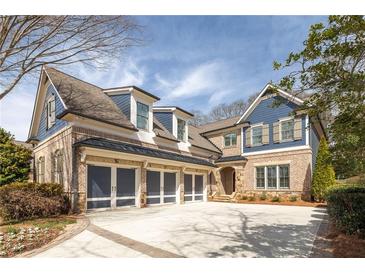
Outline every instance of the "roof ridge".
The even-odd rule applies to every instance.
[[[80,81],[84,83],[95,87],[101,90],[102,90],[104,89],[96,85],[81,79],[74,76],[68,73],[62,71],[53,67],[45,66],[44,67],[45,70],[50,69],[52,69],[58,72],[67,76],[75,79],[76,80]]]

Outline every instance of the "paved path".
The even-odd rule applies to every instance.
[[[141,209],[134,208],[88,214],[91,224],[88,229],[74,237],[38,255],[44,257],[191,257],[310,257],[316,233],[325,214],[325,209],[305,207],[218,203],[208,202],[210,203],[193,203],[180,206],[173,205],[165,206],[158,206]]]

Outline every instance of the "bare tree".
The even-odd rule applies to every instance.
[[[130,17],[122,16],[0,16],[0,88],[1,86],[0,100],[10,92],[25,76],[30,75],[45,64],[66,65],[77,63],[82,63],[98,67],[106,67],[107,64],[120,58],[122,52],[127,48],[141,43],[141,29]]]

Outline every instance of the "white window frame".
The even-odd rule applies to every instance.
[[[225,134],[223,137],[223,144],[225,148],[234,147],[238,146],[237,145],[237,132],[232,132]],[[226,136],[230,135],[228,136],[230,136],[230,145],[227,146],[225,142]],[[232,135],[234,135],[236,139],[236,143],[234,144],[232,144]]]
[[[289,142],[294,141],[294,117],[287,117],[279,119],[279,138],[280,142]],[[292,120],[293,122],[293,138],[285,139],[283,139],[282,134],[282,123],[285,122],[289,121]]]
[[[251,126],[251,143],[252,147],[261,146],[263,145],[262,141],[263,133],[263,123],[259,123],[261,124],[256,124]],[[261,143],[255,144],[254,145],[253,138],[253,129],[255,128],[259,128],[257,127],[261,127]]]
[[[276,164],[275,163],[271,164],[259,165],[254,166],[254,188],[257,190],[265,190],[269,191],[282,190],[289,190],[290,188],[290,164],[288,163],[284,163]],[[280,166],[288,166],[288,174],[289,186],[287,187],[280,187],[280,173],[279,175],[280,170]],[[268,187],[268,173],[267,171],[269,166],[275,166],[276,168],[276,186],[275,188],[271,187]],[[264,167],[265,186],[264,188],[260,187],[257,187],[257,168],[261,168]]]
[[[150,105],[145,103],[138,100],[136,100],[136,126],[139,130],[148,131],[149,133],[150,129]],[[138,127],[138,116],[142,116],[143,115],[138,115],[138,104],[141,104],[148,107],[147,116],[147,128],[142,128]]]

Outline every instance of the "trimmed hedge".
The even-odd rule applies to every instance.
[[[0,187],[0,217],[5,221],[9,222],[44,217],[56,216],[62,214],[68,214],[70,207],[70,203],[68,198],[64,193],[61,185],[52,183],[13,183],[11,184]]]
[[[337,186],[329,188],[326,195],[327,205],[328,212],[330,217],[338,228],[346,233],[351,234],[358,232],[365,232],[365,185],[345,185]]]

